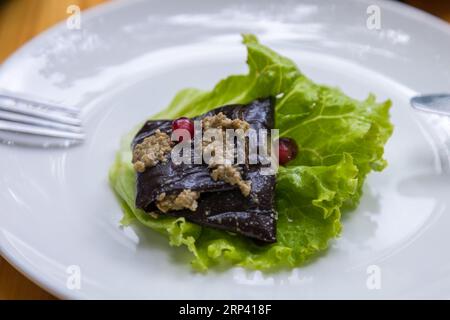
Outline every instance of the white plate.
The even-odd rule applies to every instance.
[[[450,89],[450,26],[424,13],[394,2],[362,1],[178,1],[170,2],[150,1],[119,1],[82,13],[81,30],[68,30],[64,23],[39,36],[14,54],[0,69],[0,87],[65,101],[83,108],[88,139],[83,146],[65,150],[43,150],[0,145],[0,247],[3,255],[20,270],[43,287],[60,297],[73,298],[367,298],[450,298],[450,292],[450,186],[447,174],[450,122],[448,118],[416,114],[408,105],[408,98],[419,92],[442,92]],[[245,71],[245,49],[240,43],[240,32],[256,33],[262,42],[295,60],[303,71],[317,81],[339,86],[351,96],[362,98],[372,91],[381,99],[392,98],[394,105],[392,111],[395,132],[386,149],[386,156],[390,164],[384,172],[370,175],[365,186],[365,193],[359,208],[345,218],[342,237],[332,243],[331,248],[312,263],[298,269],[268,275],[236,269],[221,273],[195,274],[190,270],[184,249],[171,248],[165,238],[143,227],[119,228],[121,212],[107,182],[107,173],[119,144],[119,138],[141,121],[167,104],[179,89],[190,86],[208,88],[224,76]],[[368,6],[373,4],[381,7],[381,30],[369,30],[366,25]],[[72,265],[79,266],[81,273],[81,289],[67,285]],[[371,273],[381,273],[381,289],[373,289]]]

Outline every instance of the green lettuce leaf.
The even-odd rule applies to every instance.
[[[356,206],[360,198],[364,179],[371,170],[381,171],[387,164],[383,157],[384,145],[392,132],[392,126],[389,120],[390,101],[377,104],[372,94],[364,101],[353,100],[338,89],[316,84],[303,75],[292,61],[261,45],[254,35],[244,35],[243,43],[247,46],[249,72],[245,75],[233,75],[221,80],[210,92],[196,89],[186,89],[179,92],[167,108],[151,118],[176,118],[182,116],[192,117],[226,104],[235,103],[247,103],[259,97],[278,96],[276,104],[276,126],[280,131],[280,135],[295,139],[299,147],[299,155],[288,166],[280,168],[277,174],[276,197],[276,207],[278,214],[276,243],[262,246],[244,237],[190,223],[181,218],[160,217],[156,219],[150,215],[134,207],[135,193],[135,174],[131,165],[130,143],[134,132],[123,139],[122,146],[110,171],[110,183],[124,212],[122,222],[125,226],[136,221],[167,236],[172,246],[185,246],[193,255],[192,266],[197,270],[203,271],[214,266],[228,266],[237,265],[251,269],[270,270],[296,267],[326,248],[330,240],[339,235],[341,228],[341,214],[344,209]]]

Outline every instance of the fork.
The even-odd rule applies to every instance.
[[[62,147],[82,143],[85,137],[82,128],[82,123],[80,119],[80,110],[72,107],[57,103],[49,102],[27,95],[19,93],[14,93],[4,90],[0,90],[0,139],[3,143],[45,147]]]
[[[439,116],[422,118],[422,121],[426,121],[427,125],[432,129],[430,132],[433,138],[441,142],[438,146],[437,149],[441,162],[443,171],[446,173],[450,173],[450,94],[441,93],[439,94],[426,94],[413,97],[410,101],[412,107],[421,111],[437,114]]]
[[[450,94],[441,93],[443,94],[429,94],[416,96],[412,98],[410,102],[412,106],[416,109],[427,112],[431,112],[439,114],[444,115],[450,116]]]

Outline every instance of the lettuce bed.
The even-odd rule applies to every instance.
[[[122,223],[128,225],[136,220],[148,227],[158,231],[167,236],[172,246],[186,246],[193,255],[192,266],[197,270],[203,271],[218,265],[237,265],[251,269],[268,270],[297,266],[327,247],[330,240],[338,235],[341,230],[341,211],[354,208],[360,199],[364,179],[371,170],[380,171],[387,165],[383,157],[384,145],[392,133],[393,127],[389,120],[390,100],[377,105],[373,94],[363,101],[353,100],[338,89],[316,84],[303,75],[291,60],[260,44],[254,35],[244,35],[243,43],[247,47],[249,72],[245,75],[232,75],[221,81],[210,91],[202,91],[195,89],[186,89],[179,92],[167,108],[151,118],[176,118],[182,116],[195,116],[222,105],[234,103],[247,103],[257,98],[271,95],[279,97],[276,104],[276,126],[280,131],[280,135],[295,139],[299,147],[299,156],[286,167],[281,167],[277,175],[276,196],[276,208],[278,212],[277,233],[277,244],[259,246],[243,237],[196,225],[179,218],[161,217],[157,219],[134,207],[135,193],[135,176],[131,163],[130,143],[134,132],[123,139],[121,148],[110,171],[110,183],[119,200],[124,212]]]

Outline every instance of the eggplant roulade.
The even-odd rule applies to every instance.
[[[276,242],[276,214],[274,207],[275,175],[261,175],[262,163],[250,164],[247,160],[242,164],[186,163],[175,164],[170,157],[174,143],[170,139],[175,122],[171,120],[149,120],[135,136],[132,144],[133,154],[133,163],[137,176],[137,184],[136,207],[150,213],[185,218],[194,223],[235,233],[267,243]],[[229,105],[218,108],[192,119],[183,119],[189,121],[201,121],[203,130],[211,128],[222,130],[231,129],[254,130],[265,129],[269,132],[274,126],[274,98],[257,99],[246,105]],[[213,146],[203,141],[202,148],[207,148]]]

